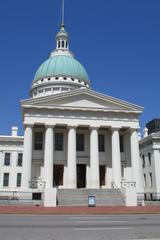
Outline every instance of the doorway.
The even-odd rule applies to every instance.
[[[61,186],[63,185],[63,179],[64,165],[54,165],[54,186],[58,186],[56,187]]]
[[[105,186],[105,165],[100,165],[100,186]]]
[[[78,164],[77,167],[77,188],[86,188],[86,165],[84,164]]]

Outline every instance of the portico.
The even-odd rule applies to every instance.
[[[69,120],[63,121],[60,118],[56,123],[56,119],[52,119],[53,123],[48,123],[49,118],[42,122],[32,116],[29,120],[34,119],[34,123],[26,124],[24,138],[24,163],[27,163],[24,174],[24,187],[29,188],[28,182],[35,180],[32,167],[33,168],[35,161],[39,160],[39,174],[38,178],[45,182],[46,189],[55,187],[62,188],[92,188],[97,189],[101,187],[104,188],[112,188],[111,183],[114,182],[117,188],[121,188],[121,181],[131,181],[136,182],[137,186],[141,189],[141,183],[139,168],[139,158],[137,150],[138,143],[137,132],[138,128],[132,128],[127,125],[118,125],[117,123],[112,126],[108,124],[104,125],[96,125],[96,121],[100,123],[103,120],[94,120],[94,125],[92,120],[90,125],[88,124],[88,120],[84,121],[84,125],[77,119],[72,122],[77,124],[71,124]],[[42,142],[42,149],[37,150],[34,148],[36,132],[42,133],[42,138],[38,140]],[[57,140],[57,136],[61,136],[61,148],[59,143],[59,149],[56,149]],[[79,147],[78,144],[84,145]],[[83,142],[80,138],[79,137],[83,138]]]

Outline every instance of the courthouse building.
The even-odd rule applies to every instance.
[[[141,139],[139,143],[141,160],[143,173],[143,180],[145,199],[148,200],[160,200],[160,183],[159,179],[160,171],[160,119],[154,119],[147,123],[146,125],[144,137]]]
[[[33,193],[33,197],[37,193],[46,192],[46,201],[53,201],[49,198],[54,198],[57,194],[57,189],[105,189],[107,195],[107,189],[135,188],[137,192],[142,192],[142,173],[141,164],[139,158],[139,150],[137,133],[139,129],[139,116],[142,112],[143,108],[134,104],[97,92],[91,89],[91,81],[85,69],[74,57],[70,49],[69,38],[64,25],[62,21],[60,30],[56,36],[56,47],[48,59],[41,64],[34,77],[30,91],[30,98],[21,101],[24,129],[24,137],[18,137],[16,128],[12,128],[12,136],[0,136],[0,158],[1,162],[0,191],[28,191]]]

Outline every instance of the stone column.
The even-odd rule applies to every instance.
[[[76,165],[77,167],[76,160],[76,127],[74,126],[68,126],[68,148],[67,165],[67,188],[77,188],[77,180]]]
[[[23,170],[24,168],[22,179],[22,188],[29,188],[30,186],[31,177],[32,167],[32,146],[33,132],[33,128],[32,130],[33,125],[27,125],[26,127],[25,125],[24,137],[24,141],[23,158]]]
[[[98,128],[92,127],[90,129],[90,172],[91,188],[100,188],[99,169],[99,157],[98,140]]]
[[[131,145],[131,159],[133,175],[133,181],[137,182],[136,183],[136,188],[140,190],[142,189],[142,173],[141,169],[142,170],[140,158],[139,153],[138,136],[137,130],[135,129],[131,129],[130,143]]]
[[[44,174],[45,188],[53,188],[53,171],[54,153],[54,129],[53,131],[54,126],[46,126],[45,138],[45,142],[44,159]]]
[[[107,130],[105,136],[105,147],[106,151],[105,149],[106,155],[106,167],[105,182],[106,188],[111,188],[112,176],[112,157],[111,148],[112,150],[111,145],[111,131]]]
[[[130,144],[131,146],[130,141],[130,132],[131,131],[127,130],[126,129],[124,137],[125,151],[125,167],[124,174],[124,178],[126,182],[132,182],[132,176],[131,161],[131,155]]]
[[[112,129],[112,135],[111,139],[112,145],[112,166],[113,176],[113,180],[117,187],[120,188],[121,188],[121,163],[120,150],[119,133],[119,129]]]

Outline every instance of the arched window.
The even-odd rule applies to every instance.
[[[60,48],[60,40],[58,43],[58,48]]]
[[[64,41],[62,41],[62,48],[64,48]]]
[[[66,41],[66,49],[68,47],[68,43]]]

